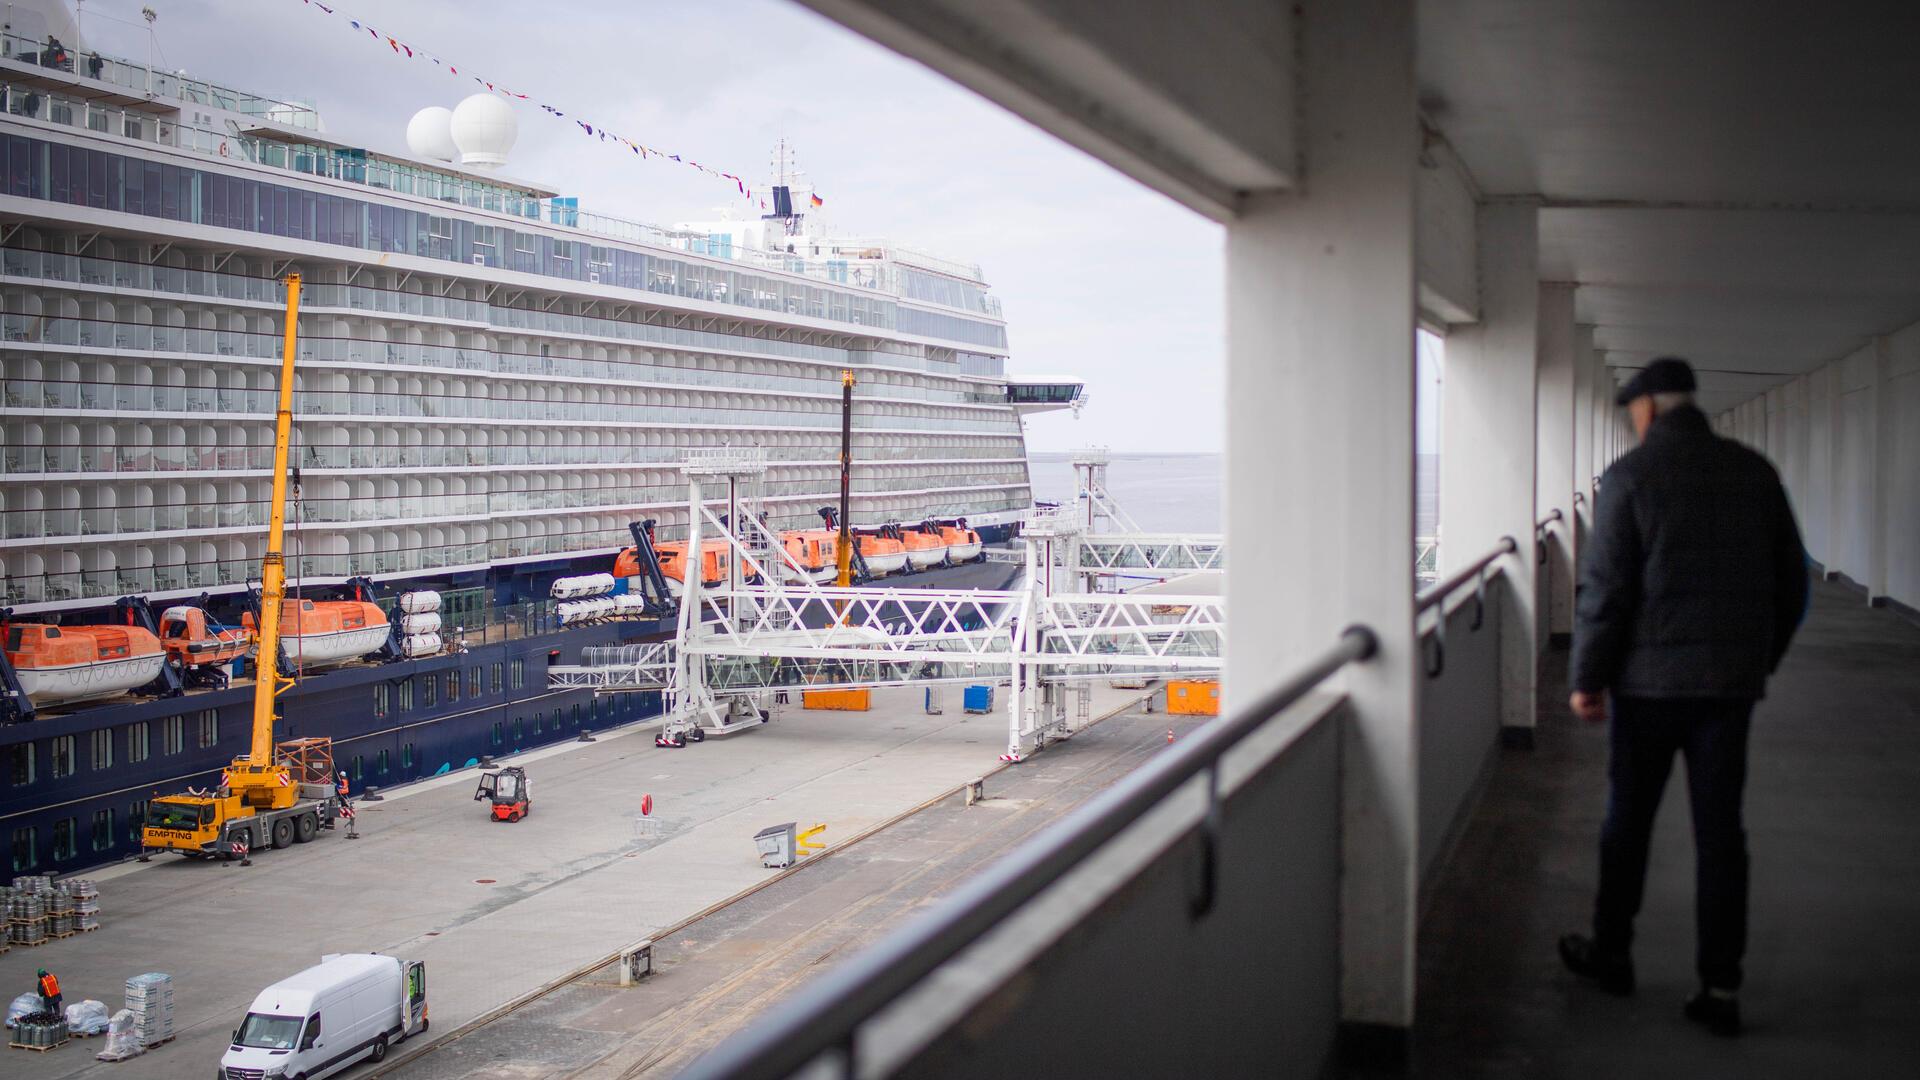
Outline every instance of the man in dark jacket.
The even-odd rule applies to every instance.
[[[1692,400],[1695,376],[1685,360],[1656,359],[1620,391],[1616,403],[1628,408],[1641,445],[1608,468],[1600,483],[1589,542],[1581,558],[1570,675],[1572,711],[1587,721],[1605,720],[1611,704],[1609,799],[1600,845],[1600,879],[1591,938],[1575,934],[1560,939],[1560,954],[1569,968],[1617,994],[1631,994],[1636,983],[1630,953],[1633,921],[1642,903],[1650,834],[1676,751],[1685,755],[1695,838],[1699,993],[1686,1004],[1685,1016],[1718,1034],[1739,1033],[1738,991],[1746,932],[1748,864],[1741,808],[1749,718],[1804,613],[1808,595],[1806,559],[1788,500],[1773,467],[1759,454],[1715,434]]]

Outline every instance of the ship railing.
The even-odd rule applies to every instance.
[[[31,38],[10,32],[0,33],[0,59],[70,74],[121,88],[131,97],[187,101],[219,108],[299,128],[319,129],[318,112],[309,104],[290,102],[224,87],[217,84],[159,70],[127,60],[88,50],[79,50],[55,40]]]

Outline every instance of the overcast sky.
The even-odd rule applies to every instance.
[[[787,137],[825,200],[827,223],[843,233],[878,234],[982,265],[1009,321],[1012,373],[1070,375],[1086,380],[1091,400],[1080,420],[1064,412],[1030,418],[1029,443],[1036,451],[1104,444],[1120,449],[1218,450],[1223,440],[1222,230],[925,69],[785,0],[698,3],[651,0],[340,0],[330,18],[298,0],[144,0],[158,11],[157,40],[164,65],[240,89],[313,100],[332,133],[375,149],[403,150],[406,120],[421,106],[457,104],[478,74],[571,113],[563,122],[519,102],[520,141],[503,172],[580,196],[584,207],[656,223],[711,219],[719,206],[746,209],[729,184],[586,137],[570,122],[573,116],[743,177],[764,178],[776,139]],[[101,50],[145,59],[145,31],[107,18],[136,20],[143,0],[87,0],[85,34]],[[462,79],[421,60],[406,61],[346,24],[349,16],[461,66]]]

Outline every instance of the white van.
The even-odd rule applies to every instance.
[[[382,1061],[391,1043],[428,1028],[424,963],[370,953],[327,955],[320,964],[268,987],[256,997],[221,1061],[221,1080],[315,1080],[335,1074],[364,1059]]]

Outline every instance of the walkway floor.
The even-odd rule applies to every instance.
[[[1680,767],[1663,801],[1636,950],[1641,990],[1630,1000],[1609,997],[1563,972],[1553,948],[1560,933],[1587,929],[1597,866],[1597,834],[1605,803],[1606,729],[1578,724],[1564,709],[1565,652],[1556,654],[1541,691],[1547,707],[1534,751],[1506,751],[1422,924],[1415,1072],[1428,1078],[1909,1076],[1920,1058],[1920,781],[1920,628],[1835,585],[1816,585],[1811,615],[1754,719],[1746,807],[1753,871],[1747,982],[1742,1004],[1749,1032],[1737,1042],[1715,1039],[1682,1020],[1678,1004],[1693,990],[1692,837]]]

